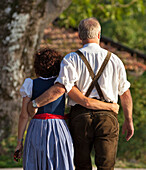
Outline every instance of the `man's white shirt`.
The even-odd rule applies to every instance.
[[[110,59],[105,68],[98,81],[106,101],[111,102],[117,103],[118,99],[118,95],[122,95],[125,91],[127,91],[130,86],[130,84],[127,80],[127,78],[125,68],[122,62],[116,55],[112,53]],[[58,82],[64,85],[66,89],[67,93],[71,90],[75,84],[84,95],[87,91],[92,81],[92,79],[86,66],[82,60],[77,53],[73,52],[71,52],[64,57],[61,63],[60,71],[59,75],[54,83]],[[106,56],[108,51],[100,47],[98,44],[94,43],[84,44],[83,48],[79,49],[84,55],[88,61],[95,75],[98,72]],[[91,98],[95,97],[100,100],[100,98],[95,87],[94,88],[89,96]],[[69,105],[75,105],[76,103],[70,99],[69,100]]]

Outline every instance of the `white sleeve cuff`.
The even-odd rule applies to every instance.
[[[131,82],[127,81],[126,82],[122,84],[124,85],[120,88],[119,93],[120,96],[130,88],[130,83]]]
[[[69,92],[72,88],[74,86],[74,82],[70,83],[72,82],[68,83],[66,82],[65,79],[62,78],[62,79],[58,77],[55,81],[54,84],[57,83],[59,83],[65,86],[66,92],[66,93],[70,93]]]

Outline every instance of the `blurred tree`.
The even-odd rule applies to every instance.
[[[63,10],[67,8],[71,2],[71,0],[60,0],[62,1],[56,0],[24,0],[20,1],[18,0],[1,0],[0,3],[0,141],[5,137],[10,135],[13,129],[13,125],[17,125],[13,122],[18,121],[18,117],[20,109],[20,103],[21,99],[19,93],[19,89],[25,77],[29,75],[32,71],[32,65],[33,57],[34,50],[38,49],[40,41],[43,36],[43,32],[45,25],[52,21],[61,14]],[[0,148],[1,152],[3,150]]]

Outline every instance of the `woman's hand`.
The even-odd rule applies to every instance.
[[[14,156],[14,161],[18,162],[19,158],[20,160],[22,156],[23,145],[22,142],[18,142],[18,143],[15,149]]]
[[[38,108],[34,108],[32,105],[32,104],[31,100],[28,104],[28,108],[27,106],[29,116],[32,118],[37,112],[38,110]]]

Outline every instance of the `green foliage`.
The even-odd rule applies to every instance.
[[[114,40],[118,42],[121,42],[127,46],[128,46],[134,49],[144,51],[142,52],[146,51],[146,32],[144,31],[146,28],[146,22],[144,22],[145,18],[144,16],[139,17],[135,18],[128,18],[124,20],[117,21],[113,21],[111,20],[107,22],[103,23],[102,28],[102,34],[105,36],[109,37]]]
[[[87,0],[81,1],[77,0],[73,0],[72,3],[69,8],[60,15],[59,25],[63,26],[67,28],[71,27],[70,26],[74,28],[77,28],[77,26],[81,19],[88,18],[86,17],[91,17],[93,16],[94,2],[93,0]]]
[[[69,8],[60,15],[60,19],[59,24],[67,28],[71,26],[71,27],[76,28],[80,21],[81,20],[89,17],[93,17],[93,16],[99,19],[102,23],[109,20],[121,20],[125,18],[126,17],[135,17],[140,14],[142,14],[141,15],[145,13],[144,3],[143,0],[111,0],[113,1],[105,0],[86,0],[82,1],[78,0],[73,0],[72,3]]]
[[[129,79],[131,83],[131,92],[133,100],[133,117],[134,123],[135,133],[131,140],[127,142],[126,143],[125,136],[122,135],[121,130],[122,130],[123,116],[122,110],[121,108],[119,113],[120,131],[119,143],[118,152],[118,158],[130,160],[135,159],[133,160],[138,160],[144,163],[146,163],[146,127],[145,129],[146,121],[146,71],[141,77],[137,78],[135,77],[129,76]]]

